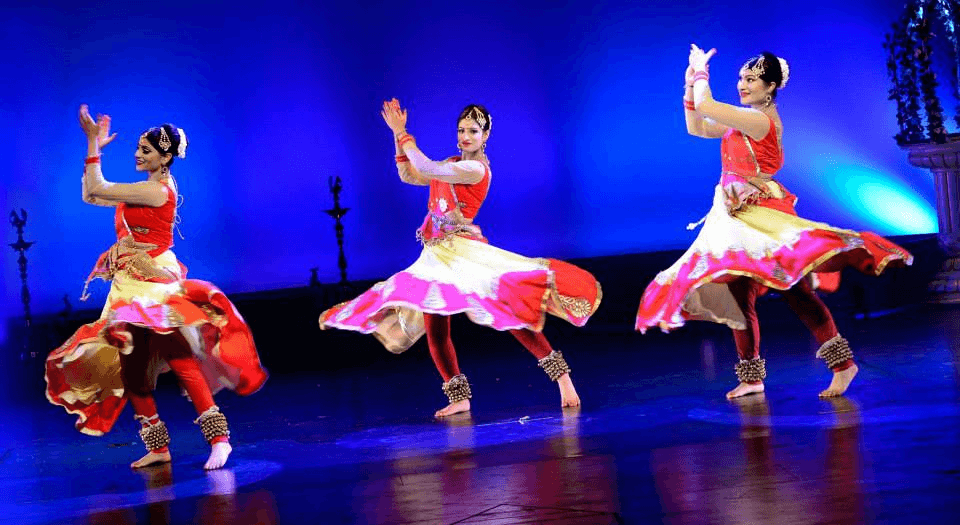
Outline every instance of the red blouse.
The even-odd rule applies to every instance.
[[[173,247],[173,229],[176,211],[176,195],[168,185],[164,184],[164,189],[167,194],[167,199],[162,206],[156,207],[121,203],[116,207],[115,218],[115,227],[118,241],[131,234],[136,242],[155,244],[157,248],[147,251],[153,258]]]
[[[722,165],[723,171],[750,176],[757,176],[756,167],[758,163],[761,172],[772,176],[783,166],[783,154],[777,136],[776,128],[773,119],[768,117],[769,121],[769,130],[766,136],[758,142],[738,130],[731,127],[724,135],[721,143]],[[755,163],[745,140],[749,141],[756,159]]]
[[[721,185],[727,202],[728,210],[736,210],[746,204],[753,204],[774,209],[796,216],[794,207],[798,199],[773,177],[783,166],[783,154],[773,119],[769,118],[769,129],[765,137],[758,142],[736,129],[730,128],[724,135],[721,142],[722,164]],[[767,181],[772,181],[779,186],[783,196],[778,198],[764,189]]]
[[[458,209],[463,218],[472,220],[478,213],[488,193],[492,176],[489,166],[486,166],[485,174],[480,181],[472,184],[450,183],[434,179],[430,180],[430,190],[428,202],[428,213],[417,234],[418,238],[424,242],[442,239],[451,234],[462,235],[479,240],[484,240],[479,228],[472,224],[461,224],[455,212]],[[461,158],[456,156],[448,159],[449,162],[458,162]]]
[[[428,204],[428,211],[442,214],[452,210],[455,203],[457,203],[463,216],[468,219],[475,218],[488,193],[491,179],[491,173],[488,166],[485,173],[479,182],[471,184],[449,183],[434,179],[430,181],[430,190]],[[458,157],[453,157],[448,161],[455,162],[462,160]]]

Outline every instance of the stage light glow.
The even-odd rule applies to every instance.
[[[836,186],[844,188],[844,194],[849,196],[849,208],[867,221],[875,223],[885,231],[895,234],[911,234],[934,233],[938,231],[938,227],[936,210],[913,189],[895,177],[858,166],[844,166],[832,173]]]

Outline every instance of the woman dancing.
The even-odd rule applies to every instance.
[[[426,332],[430,354],[444,381],[442,388],[450,403],[435,413],[438,418],[470,410],[471,389],[465,375],[461,373],[451,338],[449,316],[464,312],[472,322],[509,332],[536,357],[549,378],[559,384],[563,407],[581,404],[569,374],[570,369],[561,353],[553,349],[541,332],[548,313],[582,327],[600,304],[601,288],[591,274],[573,265],[550,259],[530,259],[490,246],[473,221],[486,197],[491,181],[490,163],[484,151],[491,131],[491,116],[483,106],[473,104],[466,107],[457,118],[457,137],[461,155],[439,162],[428,159],[417,147],[413,136],[406,132],[407,113],[396,99],[383,104],[382,117],[394,134],[398,172],[402,182],[429,187],[428,213],[416,236],[425,245],[419,259],[411,266],[380,283],[353,300],[328,309],[320,317],[320,325],[374,334],[389,350],[398,353],[407,349]]]
[[[666,331],[683,325],[688,320],[707,320],[731,326],[740,360],[735,369],[740,384],[727,394],[728,399],[764,391],[765,360],[760,357],[759,325],[755,309],[755,299],[769,288],[777,289],[821,345],[817,353],[834,373],[830,386],[819,394],[823,397],[840,396],[846,391],[858,370],[846,339],[840,336],[830,312],[813,290],[811,272],[837,272],[848,264],[866,273],[878,275],[890,264],[912,264],[912,256],[902,248],[870,232],[854,232],[799,218],[794,209],[797,198],[772,177],[784,163],[781,142],[783,126],[775,101],[778,93],[789,80],[787,63],[767,51],[749,60],[741,68],[737,85],[742,108],[714,101],[709,84],[708,62],[715,53],[692,45],[686,72],[685,115],[688,132],[696,137],[721,139],[722,175],[701,231],[686,253],[645,288],[635,326],[642,332],[655,325]],[[836,283],[836,274],[828,277]]]
[[[249,328],[228,298],[209,282],[185,279],[186,269],[171,252],[177,205],[177,190],[170,168],[176,157],[184,158],[188,141],[183,131],[168,123],[148,130],[140,137],[135,155],[137,171],[148,173],[147,180],[129,184],[108,182],[102,176],[100,150],[116,136],[109,133],[110,117],[101,115],[95,122],[84,104],[79,111],[79,121],[89,143],[82,184],[83,202],[115,208],[116,243],[100,257],[86,284],[95,278],[113,281],[99,321],[82,326],[69,340],[48,356],[46,363],[47,399],[79,417],[75,428],[86,434],[100,436],[110,430],[128,399],[132,404],[148,454],[130,465],[135,468],[171,461],[168,429],[159,418],[152,394],[159,373],[172,369],[200,416],[195,421],[212,449],[204,469],[222,468],[231,452],[227,420],[214,403],[212,395],[225,386],[244,396],[259,390],[268,377],[261,366]]]

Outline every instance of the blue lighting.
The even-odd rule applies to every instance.
[[[398,11],[356,2],[273,2],[268,13],[224,18],[222,5],[200,4],[162,16],[147,7],[118,0],[105,0],[97,9],[24,7],[1,22],[0,43],[17,50],[20,69],[0,86],[3,113],[19,123],[10,140],[1,141],[0,212],[23,207],[30,213],[30,287],[35,315],[59,311],[66,293],[76,307],[99,308],[108,286],[97,285],[91,302],[78,306],[76,297],[97,256],[113,242],[111,211],[80,203],[80,176],[85,145],[74,116],[81,101],[112,116],[119,139],[104,152],[106,178],[127,183],[143,176],[133,170],[132,153],[139,132],[166,120],[184,128],[192,141],[187,158],[173,167],[183,195],[183,240],[177,237],[175,251],[194,277],[212,281],[229,294],[307,285],[313,266],[324,283],[339,280],[334,223],[321,211],[332,206],[327,177],[342,176],[349,279],[378,279],[411,264],[421,249],[412,236],[425,211],[426,191],[398,181],[391,138],[378,113],[381,100],[396,96],[411,111],[408,127],[425,153],[438,160],[456,153],[454,117],[469,102],[484,103],[495,117],[488,150],[494,173],[490,196],[476,220],[495,245],[533,257],[573,258],[656,251],[687,246],[695,234],[684,227],[706,213],[720,171],[719,144],[686,134],[680,88],[690,42],[719,49],[712,63],[712,91],[719,101],[736,102],[736,73],[743,60],[766,47],[791,61],[792,78],[778,102],[783,119],[786,163],[778,178],[800,198],[800,215],[842,227],[886,234],[936,232],[932,178],[910,164],[895,143],[896,107],[888,98],[883,36],[902,9],[902,2],[866,0],[824,4],[824,11],[789,2],[770,5],[764,20],[745,37],[742,10],[690,0],[671,3],[616,0],[583,7],[579,3],[523,2],[485,7],[479,16],[471,6],[427,4]],[[21,313],[16,261],[9,250],[0,261],[3,318]],[[823,177],[843,180],[827,192]],[[96,27],[95,37],[77,28]],[[228,10],[243,12],[243,1]]]
[[[913,189],[891,176],[857,167],[844,167],[829,176],[837,178],[836,185],[845,189],[844,194],[849,196],[848,206],[866,222],[877,224],[878,229],[895,234],[906,234],[936,232],[938,227],[936,210]]]

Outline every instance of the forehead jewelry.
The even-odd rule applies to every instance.
[[[478,108],[474,106],[468,116],[470,118],[474,120],[479,124],[482,130],[486,126],[487,120],[483,114]]]
[[[756,63],[752,67],[748,68],[747,65],[749,61],[744,64],[743,68],[751,73],[754,77],[760,78],[765,72],[765,56],[760,56]]]
[[[167,133],[165,128],[161,127],[160,137],[158,141],[158,144],[163,151],[166,152],[169,150],[172,145],[172,143]]]

